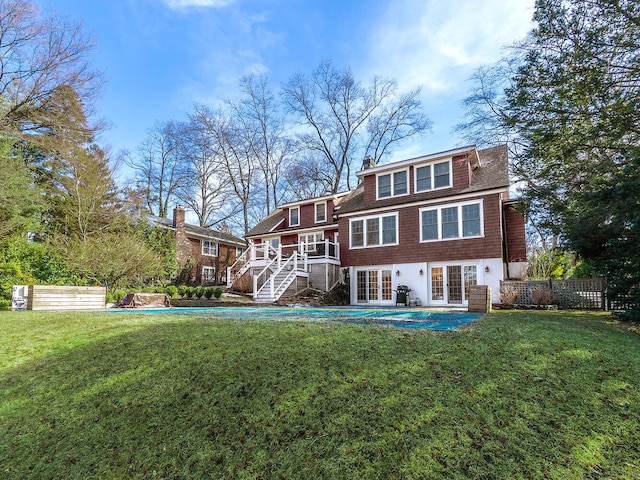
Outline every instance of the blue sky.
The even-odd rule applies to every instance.
[[[107,81],[97,105],[98,114],[113,125],[100,139],[101,144],[111,146],[113,155],[124,149],[134,151],[156,120],[183,120],[196,102],[215,106],[223,99],[236,96],[238,79],[248,73],[267,74],[275,88],[297,72],[309,73],[325,58],[331,58],[337,66],[351,66],[356,79],[365,82],[375,75],[397,79],[402,90],[421,86],[425,111],[433,122],[433,131],[396,152],[394,159],[400,159],[449,149],[460,145],[451,128],[463,118],[460,102],[470,89],[469,77],[478,66],[494,62],[502,55],[504,46],[524,36],[531,27],[534,0],[153,0],[33,0],[46,11],[52,10],[82,22],[85,30],[95,36],[98,46],[93,59],[94,66],[104,72]]]

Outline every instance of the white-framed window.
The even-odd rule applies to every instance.
[[[483,226],[482,201],[474,201],[451,205],[443,205],[435,207],[427,207],[420,209],[420,234],[421,242],[466,238],[480,237],[483,236]]]
[[[208,240],[201,240],[201,252],[203,256],[217,256],[218,254],[218,245],[216,242]]]
[[[452,186],[452,164],[450,160],[447,161],[422,165],[414,167],[415,184],[414,188],[416,193],[450,187]]]
[[[236,247],[236,258],[238,258],[242,255],[243,255],[246,250],[246,248],[244,247]]]
[[[377,184],[377,199],[381,199],[391,197],[405,195],[409,193],[408,186],[408,177],[409,179],[408,169],[405,169],[385,174],[379,174],[376,176]]]
[[[356,248],[381,246],[398,245],[398,216],[396,212],[391,214],[387,214],[350,220],[350,248]]]
[[[319,203],[315,203],[315,223],[319,223],[326,222],[327,218],[327,203],[325,202],[317,202]]]
[[[305,251],[313,251],[317,250],[317,243],[324,243],[324,231],[319,233],[315,233],[303,235],[299,235],[299,242],[303,243]]]
[[[202,269],[202,283],[210,283],[215,281],[215,276],[216,272],[215,267],[207,266],[203,266]]]
[[[291,207],[289,210],[289,226],[296,226],[300,224],[300,208],[298,207]]]

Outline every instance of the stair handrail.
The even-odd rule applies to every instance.
[[[268,262],[266,266],[257,274],[253,275],[253,297],[256,298],[259,292],[269,281],[273,276],[278,268],[274,269],[272,268],[274,264],[280,264],[279,256],[276,256]],[[260,278],[264,275],[265,277],[264,281],[260,284]]]
[[[259,292],[263,290],[268,283],[269,286],[269,297],[274,298],[276,293],[285,283],[290,282],[290,277],[296,274],[296,272],[301,271],[305,272],[307,267],[307,255],[294,252],[286,261],[282,262],[276,270],[272,272],[268,280],[263,283],[260,287],[254,289],[254,298],[256,298]],[[294,263],[292,269],[278,286],[275,285],[275,280],[280,272],[288,268],[290,263]],[[257,282],[254,281],[254,286],[257,286]]]
[[[237,277],[246,271],[245,267],[247,267],[249,263],[251,255],[251,251],[254,245],[252,245],[242,253],[235,261],[231,266],[227,268],[227,286],[230,287],[232,286]]]

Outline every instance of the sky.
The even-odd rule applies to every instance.
[[[366,84],[374,75],[397,80],[401,91],[421,86],[424,110],[433,123],[432,131],[406,143],[392,156],[397,160],[448,150],[462,145],[452,128],[463,119],[462,99],[471,91],[470,77],[477,68],[497,61],[504,53],[504,47],[523,37],[532,28],[533,0],[32,0],[46,12],[52,11],[83,23],[83,30],[96,38],[97,47],[91,60],[95,68],[103,72],[106,82],[96,106],[97,114],[112,125],[99,139],[101,145],[111,147],[112,156],[124,150],[135,151],[156,121],[184,120],[195,104],[218,105],[222,100],[239,96],[237,81],[246,74],[266,74],[275,89],[296,73],[309,74],[322,60],[331,59],[337,67],[350,67],[356,79]]]

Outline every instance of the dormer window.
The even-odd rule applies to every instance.
[[[291,207],[289,210],[289,226],[295,226],[299,225],[300,221],[299,214],[299,207]]]
[[[408,171],[407,169],[399,171],[377,175],[377,198],[380,199],[409,194],[408,193]]]
[[[451,161],[446,161],[437,163],[419,166],[415,167],[415,192],[421,192],[443,188],[451,187],[451,180],[452,176],[451,171]]]
[[[319,223],[326,222],[327,218],[327,203],[325,202],[320,202],[315,204],[315,223]]]

